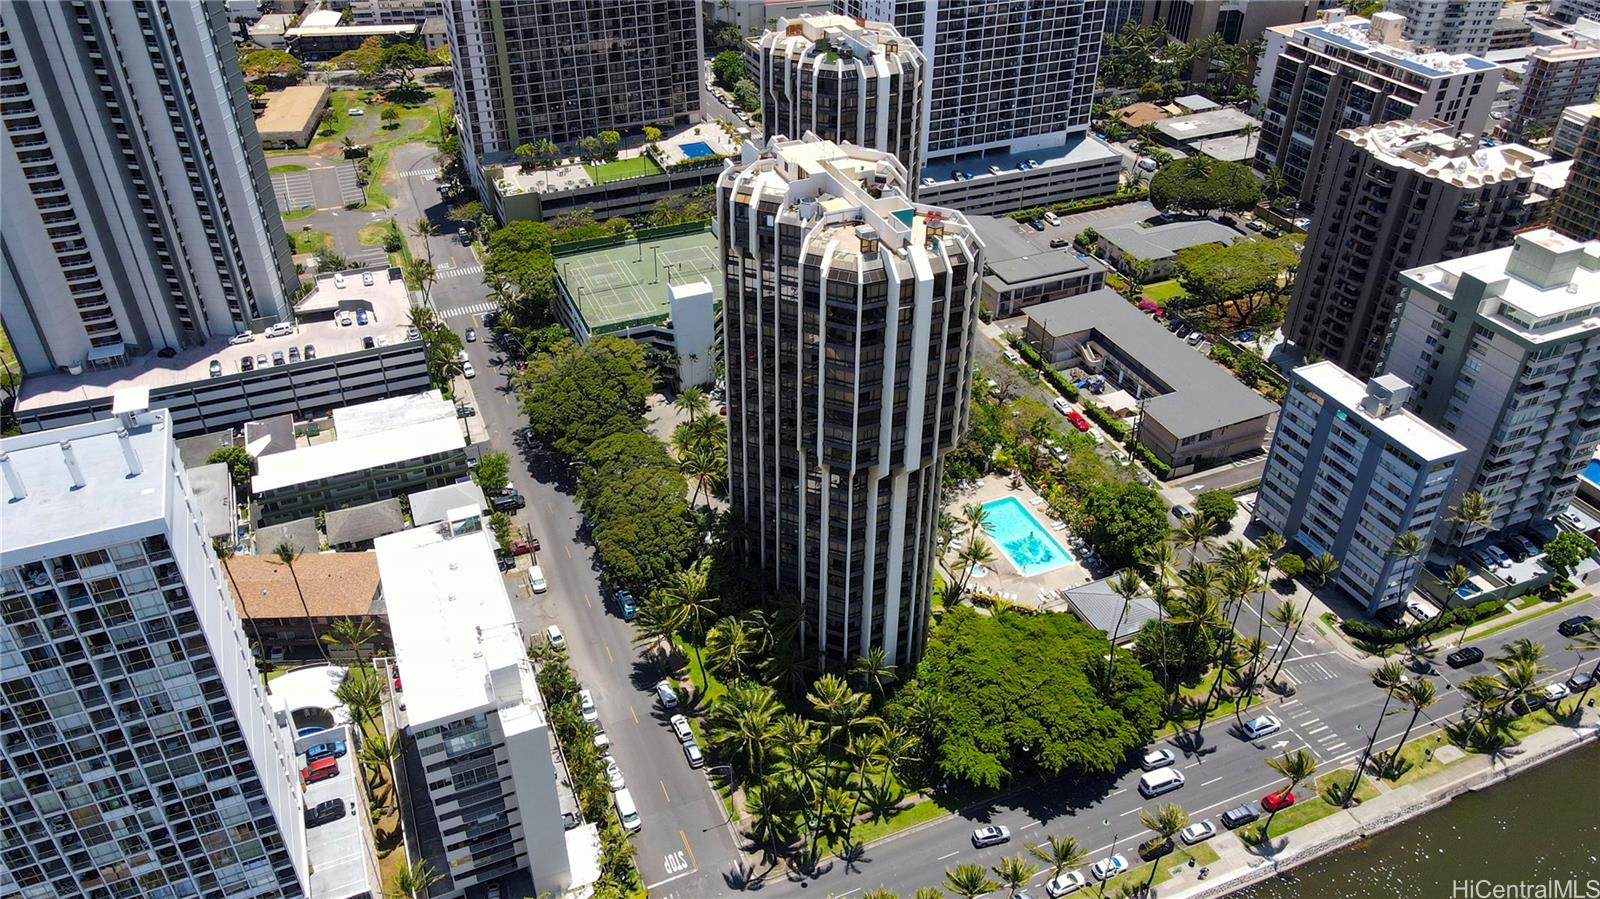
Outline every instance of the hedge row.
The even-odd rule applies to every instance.
[[[1460,625],[1469,625],[1495,614],[1506,605],[1506,600],[1499,599],[1472,606],[1457,607],[1433,618],[1404,627],[1394,628],[1374,625],[1358,619],[1346,618],[1341,621],[1341,629],[1352,638],[1380,645],[1396,645]]]
[[[1009,341],[1028,364],[1040,372],[1052,386],[1069,400],[1082,402],[1086,417],[1097,423],[1123,445],[1133,458],[1144,464],[1158,479],[1165,480],[1171,475],[1171,469],[1136,439],[1133,433],[1123,421],[1114,417],[1101,407],[1082,397],[1076,385],[1061,372],[1046,363],[1029,343],[1013,335]]]
[[[1047,212],[1053,212],[1060,216],[1101,209],[1145,199],[1148,195],[1148,188],[1142,183],[1134,187],[1121,189],[1112,194],[1057,203],[1047,206],[1033,207],[1010,213],[1008,216],[1018,221],[1026,221],[1043,216]]]

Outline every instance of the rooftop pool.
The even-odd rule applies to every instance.
[[[1600,458],[1590,459],[1582,475],[1583,478],[1600,487]]]
[[[987,516],[987,533],[1023,576],[1032,576],[1053,570],[1072,562],[1072,556],[1016,497],[1005,497],[982,504]]]

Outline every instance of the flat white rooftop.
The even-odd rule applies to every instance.
[[[1318,391],[1345,408],[1350,415],[1356,416],[1426,462],[1448,458],[1465,452],[1465,447],[1407,410],[1400,409],[1380,418],[1365,411],[1360,404],[1367,395],[1366,383],[1347,372],[1331,361],[1324,361],[1295,369],[1295,373]]]
[[[1581,330],[1600,329],[1600,239],[1579,243],[1547,227],[1518,235],[1514,245],[1406,271],[1401,277],[1408,282],[1445,295],[1453,295],[1465,276],[1487,283],[1486,297],[1497,301],[1493,307],[1479,310],[1535,341],[1561,339]]]
[[[257,458],[258,473],[252,478],[252,492],[257,494],[465,447],[467,442],[453,406],[436,392],[382,400],[335,411],[335,440]],[[383,407],[374,413],[364,408],[368,406]]]
[[[140,413],[124,440],[117,435],[122,422],[112,418],[0,440],[0,466],[8,472],[0,481],[0,512],[5,518],[0,530],[0,553],[8,566],[38,557],[38,549],[62,541],[98,534],[116,535],[120,530],[165,519],[173,483],[173,444],[169,418],[164,409]],[[91,548],[92,541],[85,539],[67,552]],[[110,535],[107,542],[123,542],[131,537]],[[138,473],[130,473],[129,455],[137,462]],[[74,467],[81,485],[75,486]]]
[[[514,702],[542,707],[527,658],[525,642],[512,610],[487,531],[477,530],[446,539],[447,527],[442,524],[412,529],[377,538],[375,546],[394,648],[405,687],[406,716],[410,727],[419,728]],[[508,669],[520,669],[527,675],[511,686],[495,676]],[[509,695],[508,685],[521,695]]]

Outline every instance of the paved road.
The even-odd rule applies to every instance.
[[[737,855],[723,808],[701,771],[689,768],[660,708],[654,703],[652,686],[662,675],[632,647],[633,630],[602,597],[598,572],[589,545],[577,538],[581,515],[572,496],[567,472],[554,458],[542,452],[518,453],[513,436],[526,422],[501,370],[490,364],[494,350],[482,339],[467,345],[468,356],[481,374],[472,383],[479,411],[494,446],[526,461],[513,466],[513,485],[527,498],[528,506],[517,518],[529,525],[545,547],[537,559],[550,584],[549,591],[536,597],[527,589],[525,571],[516,572],[513,603],[525,632],[533,637],[556,623],[566,637],[574,671],[583,685],[593,691],[604,729],[645,824],[634,839],[640,871],[655,896],[671,895],[663,886],[697,875],[708,863],[715,871]],[[483,292],[476,279],[463,278],[442,281],[435,289],[436,303],[442,291]],[[478,316],[452,318],[448,324],[462,332],[470,322],[487,336]]]

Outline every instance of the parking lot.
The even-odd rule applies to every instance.
[[[271,174],[274,192],[280,209],[284,210],[341,208],[352,203],[360,203],[364,197],[353,162],[343,161],[331,164],[317,161],[301,171],[284,171]],[[273,160],[279,165],[308,163],[296,161],[300,157],[287,157]]]

